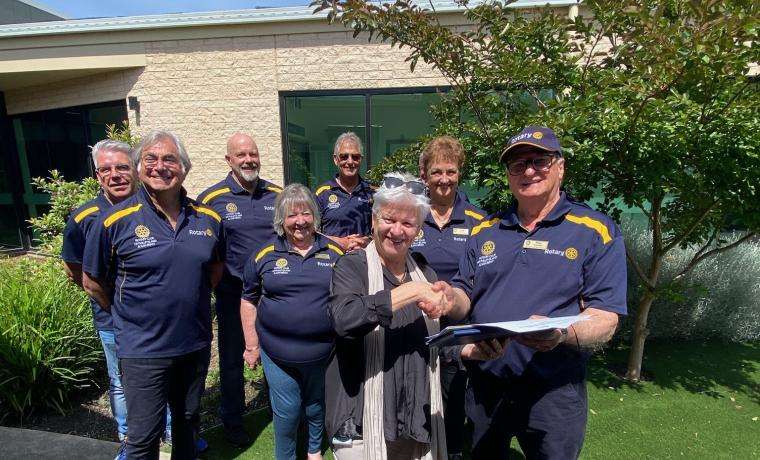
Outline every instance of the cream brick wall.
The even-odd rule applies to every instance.
[[[351,31],[144,42],[147,64],[145,68],[106,73],[40,86],[6,91],[7,111],[11,114],[135,97],[140,101],[139,127],[134,111],[129,111],[130,124],[138,134],[159,128],[174,131],[184,140],[194,165],[185,185],[192,196],[224,177],[228,169],[223,159],[227,137],[235,131],[251,133],[257,141],[262,158],[262,176],[279,183],[283,183],[284,173],[281,139],[278,91],[297,90],[415,87],[448,84],[439,73],[420,63],[412,74],[406,61],[407,51],[395,49],[386,44],[368,43],[365,37],[352,38]]]

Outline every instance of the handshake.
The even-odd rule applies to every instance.
[[[426,283],[419,283],[417,295],[417,307],[430,318],[435,319],[448,315],[455,309],[456,303],[456,295],[453,288],[447,283],[443,281],[438,281],[432,284]]]

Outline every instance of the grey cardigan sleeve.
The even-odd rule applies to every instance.
[[[332,320],[334,329],[338,336],[357,338],[362,337],[373,330],[378,324],[384,327],[390,326],[392,315],[390,290],[383,290],[373,295],[368,295],[368,279],[366,257],[363,251],[358,251],[342,257],[334,264],[331,286],[331,292],[328,302],[328,312]]]

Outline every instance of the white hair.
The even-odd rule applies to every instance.
[[[374,193],[372,210],[373,216],[379,216],[380,211],[387,206],[392,206],[400,204],[411,204],[416,208],[418,215],[418,223],[420,226],[430,211],[430,202],[427,196],[414,194],[406,187],[402,186],[387,188],[383,185]],[[401,180],[405,182],[416,181],[420,181],[414,176],[406,173],[398,172],[393,172],[384,175],[387,177],[393,177]]]
[[[298,205],[306,205],[314,217],[314,230],[318,232],[321,227],[321,218],[320,213],[311,191],[306,187],[299,183],[294,183],[285,187],[275,200],[274,209],[273,225],[274,229],[279,236],[284,236],[284,230],[283,224],[288,212]]]
[[[141,157],[143,150],[153,146],[162,140],[170,140],[176,147],[182,169],[183,174],[188,173],[192,167],[192,164],[184,145],[177,135],[171,132],[163,130],[155,130],[148,133],[146,136],[142,137],[140,142],[132,151],[132,159],[139,173],[141,166]]]
[[[131,153],[131,146],[125,142],[109,139],[105,139],[98,142],[93,146],[91,148],[92,161],[96,170],[98,167],[98,156],[101,152],[110,151],[116,151],[124,153],[129,157]]]
[[[362,142],[358,135],[353,132],[345,132],[338,136],[335,142],[334,147],[334,155],[338,155],[340,147],[344,142],[352,142],[356,144],[358,148],[359,153],[363,155],[363,147]]]

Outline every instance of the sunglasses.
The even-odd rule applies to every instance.
[[[363,155],[359,154],[337,153],[339,154],[336,155],[340,162],[341,161],[346,161],[350,158],[355,162],[359,162]]]
[[[390,176],[384,176],[382,186],[389,189],[403,186],[411,193],[416,195],[426,196],[426,187],[424,183],[416,179],[415,180],[405,181],[396,177]]]
[[[524,159],[507,162],[506,165],[509,174],[514,176],[521,175],[527,170],[528,166],[531,166],[534,171],[541,172],[545,172],[550,169],[556,157],[555,155],[548,155],[544,156],[540,156],[532,159]]]

